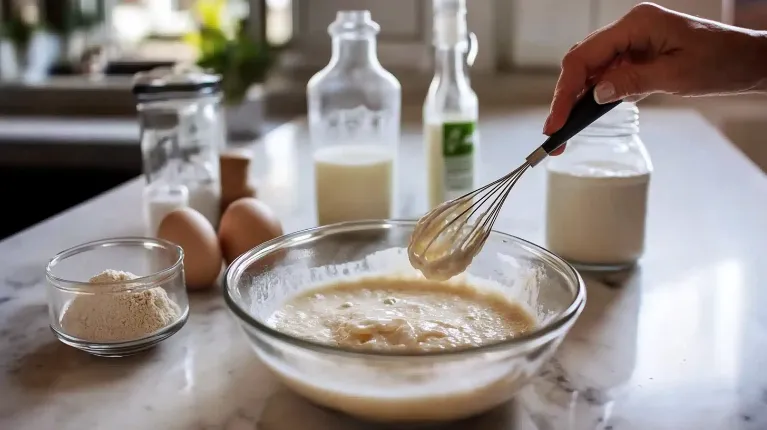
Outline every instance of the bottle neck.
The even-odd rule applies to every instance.
[[[465,60],[465,50],[459,46],[437,46],[435,53],[435,79],[438,78],[444,82],[454,82],[460,84],[464,83],[468,85],[468,77],[466,73]]]
[[[465,5],[463,1],[448,0],[434,1],[433,32],[433,45],[435,49],[435,77],[447,82],[468,83],[466,56],[468,49],[468,35]]]
[[[361,67],[380,66],[376,53],[376,42],[375,37],[351,37],[342,35],[332,37],[332,47],[331,64],[343,67]]]

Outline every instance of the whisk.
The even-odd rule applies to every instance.
[[[446,280],[464,271],[479,252],[486,241],[505,201],[511,190],[524,173],[529,169],[536,166],[555,150],[586,127],[618,105],[620,101],[599,105],[594,98],[594,88],[590,88],[579,100],[573,108],[564,126],[552,135],[539,147],[528,156],[523,164],[508,174],[482,187],[440,205],[421,218],[414,229],[408,248],[408,256],[413,267],[419,270],[429,279]]]

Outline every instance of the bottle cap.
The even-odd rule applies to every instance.
[[[465,0],[434,0],[433,7],[433,15],[434,37],[433,42],[435,46],[454,46],[465,47],[467,43],[468,33],[466,18],[466,5]]]

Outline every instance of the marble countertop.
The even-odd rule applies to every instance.
[[[588,305],[554,359],[511,404],[474,419],[445,426],[451,429],[547,430],[560,429],[634,430],[767,429],[767,370],[760,362],[767,354],[767,265],[762,261],[767,252],[767,177],[697,114],[686,110],[643,109],[641,119],[643,136],[656,166],[651,188],[646,254],[637,270],[619,279],[588,279]],[[227,311],[219,290],[192,294],[190,321],[179,333],[148,353],[122,359],[95,358],[57,342],[48,327],[44,282],[44,263],[59,250],[93,239],[138,234],[142,231],[140,200],[141,183],[138,179],[0,242],[0,403],[0,428],[21,430],[58,429],[223,429],[227,430],[362,429],[371,427],[312,405],[284,389],[256,359]],[[254,174],[259,180],[260,196],[282,216],[286,232],[309,227],[315,224],[307,140],[302,122],[286,124],[247,148],[255,153]],[[481,125],[485,179],[493,178],[516,166],[542,138],[540,130],[545,113],[539,109],[484,113]],[[497,229],[540,243],[543,237],[544,169],[533,169],[518,183],[498,221]],[[420,125],[412,124],[403,128],[403,173],[419,172]],[[412,217],[422,212],[423,190],[411,185],[401,193],[401,216]],[[416,185],[422,179],[417,174],[406,179]]]

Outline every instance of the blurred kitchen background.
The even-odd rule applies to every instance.
[[[402,82],[404,111],[418,115],[432,73],[431,0],[0,0],[0,194],[10,221],[0,224],[0,239],[141,174],[141,160],[131,78],[134,73],[167,64],[198,62],[217,70],[221,52],[235,52],[247,59],[247,66],[224,72],[224,79],[233,74],[240,84],[225,99],[232,141],[246,141],[306,112],[305,87],[308,78],[327,63],[331,51],[327,28],[338,9],[367,9],[381,26],[378,49],[379,60]],[[562,56],[578,39],[627,12],[637,0],[468,0],[468,21],[479,42],[479,53],[471,71],[473,84],[483,106],[547,106]],[[700,111],[757,164],[767,171],[767,104],[762,97],[740,96],[708,99],[653,98],[645,104],[690,106]],[[681,11],[752,28],[767,29],[767,0],[659,0],[661,4]]]

